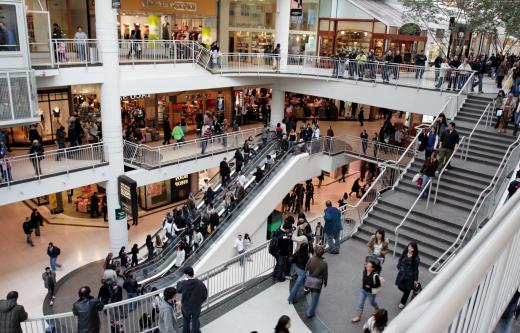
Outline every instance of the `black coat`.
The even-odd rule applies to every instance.
[[[397,265],[398,272],[395,283],[398,288],[403,291],[412,290],[414,286],[414,282],[418,281],[419,273],[419,269],[420,259],[418,256],[409,258],[407,254],[407,249],[405,249],[400,258]]]
[[[99,333],[100,329],[100,321],[98,312],[103,311],[103,304],[98,300],[91,297],[84,297],[75,302],[72,310],[73,314],[77,317],[78,323],[78,333]]]
[[[182,308],[182,312],[189,314],[196,313],[200,313],[203,302],[207,299],[208,295],[207,289],[203,282],[197,279],[189,279],[182,281],[178,282],[177,287],[177,291],[182,294],[181,302]]]
[[[11,299],[9,300],[0,300],[0,332],[22,333],[20,323],[24,321],[29,317],[23,306],[17,304],[15,299]]]

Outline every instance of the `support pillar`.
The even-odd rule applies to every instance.
[[[405,118],[405,126],[409,128],[413,125],[413,113],[407,112],[406,111]]]
[[[118,176],[124,172],[122,132],[122,123],[120,110],[119,65],[119,54],[117,28],[117,10],[113,9],[111,1],[105,0],[96,2],[95,10],[97,43],[103,64],[104,82],[101,86],[100,91],[101,114],[103,126],[103,137],[105,157],[109,163],[108,180],[105,185],[107,197],[107,215],[109,226],[109,238],[111,251],[117,254],[122,246],[127,246],[128,240],[127,219],[116,221],[115,210],[120,208],[118,192]]]
[[[272,127],[276,127],[277,123],[281,123],[284,117],[285,101],[285,92],[279,89],[275,86],[272,90],[271,111],[270,120],[270,124]]]
[[[221,0],[219,7],[219,32],[218,39],[221,53],[227,53],[232,48],[229,44],[230,40],[229,35],[229,16],[230,6],[229,4],[230,0]]]
[[[290,12],[291,0],[276,0],[276,9],[275,32],[275,47],[279,42],[280,46],[280,55],[285,56],[288,54],[289,35],[290,21]],[[285,64],[282,61],[281,65]]]

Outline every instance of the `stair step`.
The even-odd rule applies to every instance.
[[[460,171],[454,168],[448,171],[445,176],[443,173],[443,177],[447,177],[448,180],[451,177],[456,177],[457,179],[461,179],[472,183],[477,184],[481,186],[483,185],[487,186],[491,180],[490,176],[483,176],[479,174],[475,174],[470,171],[469,172],[465,170],[464,171]],[[412,165],[409,170],[413,176],[414,175],[419,172],[421,167],[413,165]]]
[[[482,185],[479,187],[475,186],[473,183],[458,179],[453,177],[449,179],[447,177],[448,173],[442,174],[440,189],[445,188],[457,193],[465,194],[467,193],[478,196],[485,187]],[[412,182],[413,176],[408,174],[404,176],[402,181],[403,185],[409,185],[417,188],[416,184]],[[434,188],[432,190],[436,188],[438,182],[438,178],[433,178],[433,184]]]
[[[474,162],[470,162],[462,160],[462,161],[457,157],[452,158],[452,166],[450,172],[463,176],[467,174],[471,174],[473,176],[478,177],[485,181],[489,182],[490,177],[494,174],[496,168],[489,168],[486,163],[481,161],[478,163]],[[415,159],[420,163],[421,167],[424,162],[425,161],[419,158]]]
[[[473,209],[474,203],[467,199],[462,200],[457,196],[453,195],[449,195],[445,193],[441,194],[440,191],[437,199],[437,203],[442,203],[456,209],[469,213]],[[405,193],[413,195],[417,198],[419,191],[415,189],[404,187],[399,186],[396,191]],[[433,202],[433,196],[430,200],[430,206]],[[425,200],[424,198],[419,200]]]

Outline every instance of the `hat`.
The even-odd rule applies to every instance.
[[[194,271],[192,267],[191,266],[187,266],[189,267],[184,268],[183,272],[184,274],[189,276],[192,277],[194,276]]]

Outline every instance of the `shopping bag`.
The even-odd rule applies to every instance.
[[[421,174],[419,173],[418,173],[413,177],[412,182],[416,183],[421,178]]]

